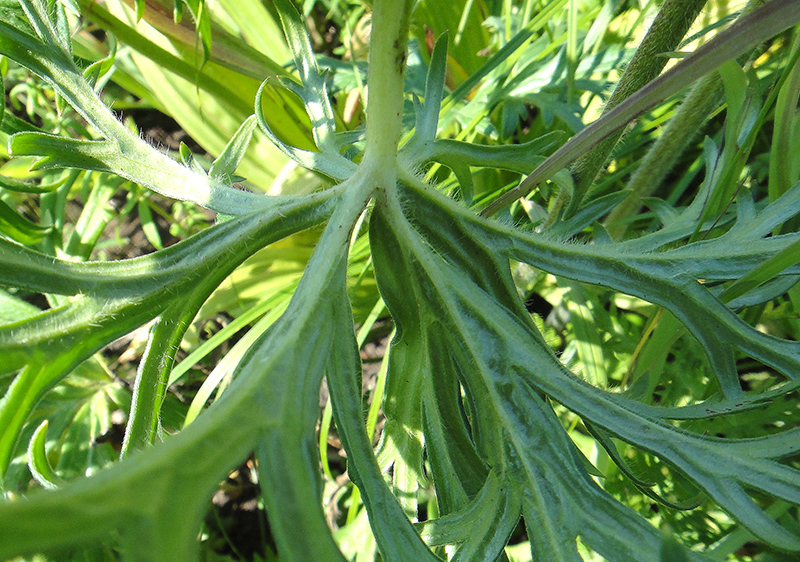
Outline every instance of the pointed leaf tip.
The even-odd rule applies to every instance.
[[[44,420],[37,428],[31,438],[28,449],[28,465],[32,475],[43,488],[51,490],[59,487],[63,483],[53,469],[47,457],[45,445],[48,425],[48,421]]]

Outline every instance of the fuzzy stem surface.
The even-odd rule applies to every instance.
[[[704,5],[706,0],[666,0],[611,96],[604,111],[606,113],[660,74],[669,59],[663,54],[675,50]],[[575,191],[566,215],[573,214],[622,135],[621,131],[603,140],[589,152],[574,163],[572,173],[575,180]]]

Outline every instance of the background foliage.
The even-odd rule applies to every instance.
[[[44,560],[438,560],[794,560],[800,550],[798,275],[797,101],[800,96],[796,2],[673,2],[463,0],[414,2],[408,35],[400,151],[379,172],[364,152],[370,30],[381,0],[219,1],[52,2],[1,0],[0,65],[4,87],[0,179],[0,486],[0,557]]]

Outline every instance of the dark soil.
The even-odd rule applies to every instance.
[[[230,474],[213,496],[210,509],[205,518],[206,533],[208,534],[207,546],[217,554],[227,556],[233,559],[250,561],[268,559],[275,556],[276,548],[270,532],[266,513],[259,501],[260,487],[253,477],[255,461],[251,458]]]

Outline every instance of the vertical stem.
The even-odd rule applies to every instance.
[[[792,154],[794,141],[797,133],[793,130],[796,126],[796,110],[800,93],[800,65],[797,58],[797,53],[800,48],[800,36],[797,36],[792,46],[790,62],[794,63],[783,72],[787,79],[781,86],[776,100],[774,125],[769,164],[768,192],[770,201],[774,201],[789,190],[796,180],[796,172],[792,157],[787,159],[786,155]]]
[[[413,0],[374,0],[369,58],[366,134],[366,145],[364,164],[374,171],[382,171],[395,177],[397,146],[400,138],[403,110],[403,76],[406,59],[410,14]]]

